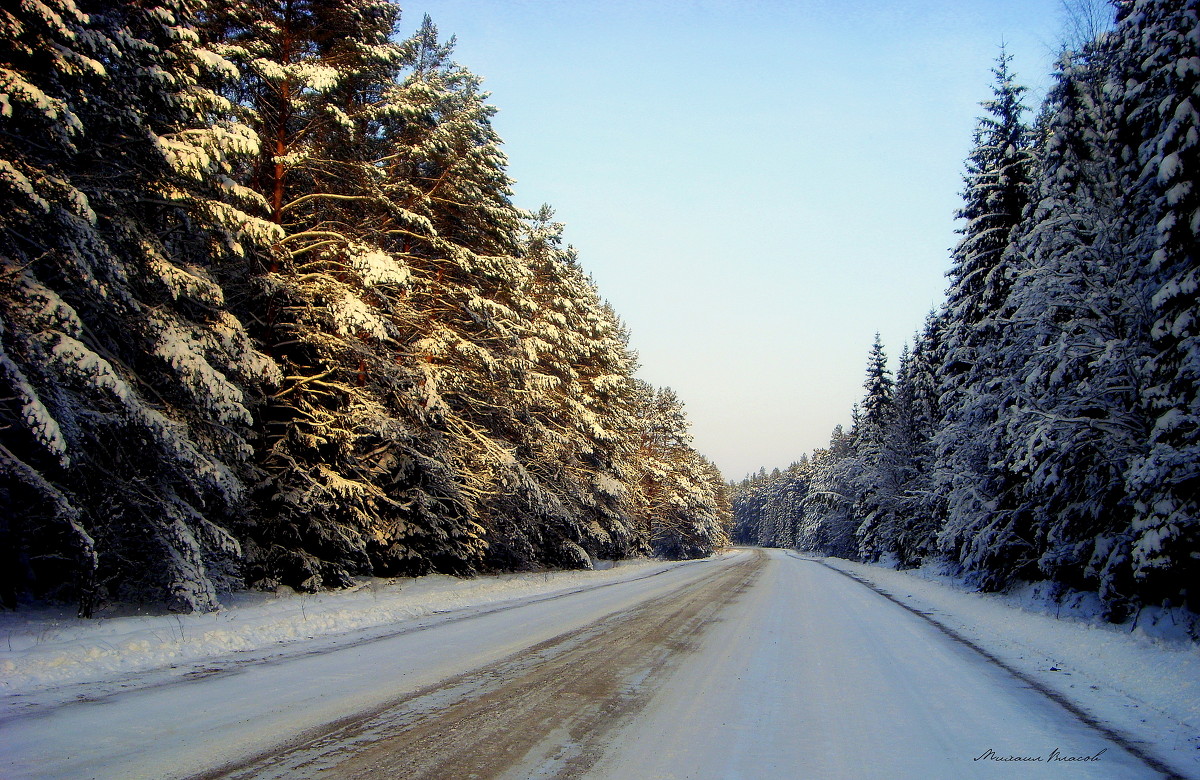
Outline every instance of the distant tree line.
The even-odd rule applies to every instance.
[[[647,554],[703,557],[727,542],[728,489],[716,468],[691,448],[681,401],[638,380],[626,329],[579,264],[548,207],[533,214],[516,207],[481,80],[457,63],[428,17],[413,36],[400,36],[398,7],[387,0],[40,0],[0,8],[0,598],[9,607],[34,599],[74,600],[84,616],[113,600],[158,600],[177,610],[212,610],[225,589],[285,585],[304,590],[345,586],[355,577],[591,566],[591,559]]]
[[[864,394],[848,431],[836,428],[829,445],[778,473],[761,471],[734,487],[735,540],[913,566],[934,558],[950,562],[986,590],[1003,589],[1018,580],[1049,580],[1099,595],[1116,621],[1144,604],[1182,605],[1200,612],[1200,259],[1197,252],[1200,223],[1200,11],[1196,0],[1130,0],[1115,3],[1114,24],[1061,55],[1052,89],[1034,123],[1026,124],[1023,95],[1002,52],[995,69],[996,83],[966,164],[961,240],[953,252],[948,295],[903,353],[893,381],[878,337],[870,353]]]

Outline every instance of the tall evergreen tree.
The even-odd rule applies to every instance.
[[[552,212],[545,206],[529,223],[522,256],[529,270],[524,294],[529,310],[521,326],[522,372],[512,406],[518,411],[508,435],[518,444],[516,453],[529,501],[506,509],[508,533],[495,539],[490,557],[510,559],[525,567],[540,562],[573,565],[588,564],[589,557],[624,557],[645,545],[634,526],[626,463],[634,444],[630,432],[635,424],[629,407],[635,363],[621,326],[580,267],[574,249],[562,246],[562,225],[552,222]]]
[[[803,455],[800,460],[792,464],[771,480],[765,491],[765,502],[761,511],[759,539],[758,543],[767,546],[787,548],[796,546],[799,528],[804,520],[804,501],[807,497],[812,474],[809,458]]]
[[[733,534],[734,541],[739,544],[771,546],[764,541],[770,538],[765,528],[766,506],[772,492],[772,479],[763,466],[757,473],[752,474],[736,485],[731,494],[735,523]]]
[[[1004,53],[997,64],[995,97],[976,134],[965,190],[963,239],[954,252],[947,300],[903,359],[882,437],[870,381],[850,434],[836,431],[829,450],[815,452],[797,545],[832,554],[852,554],[845,542],[856,526],[861,556],[894,555],[903,566],[940,551],[990,590],[1019,579],[1047,578],[1071,588],[1095,590],[1115,620],[1148,603],[1195,604],[1198,538],[1196,491],[1200,449],[1196,240],[1200,218],[1194,179],[1200,120],[1194,101],[1200,77],[1200,12],[1195,1],[1121,0],[1112,29],[1094,16],[1078,48],[1065,54],[1033,137],[1022,122],[1021,88],[1013,84]],[[769,508],[783,481],[762,474],[738,487],[739,538],[765,538],[778,521]]]
[[[411,140],[442,131],[439,108],[429,106],[433,89],[416,89],[411,81],[428,66],[431,28],[419,40],[395,44],[399,9],[384,0],[249,3],[227,0],[210,15],[206,33],[241,70],[231,99],[260,138],[265,152],[252,178],[285,235],[252,281],[244,313],[286,372],[282,388],[265,402],[256,517],[251,529],[251,580],[265,586],[277,581],[305,589],[349,583],[351,575],[473,570],[485,547],[476,504],[487,487],[465,479],[461,460],[476,449],[461,444],[464,433],[448,429],[453,418],[439,391],[425,340],[438,332],[427,298],[428,267],[410,243],[414,235],[436,245],[438,237],[424,203],[411,197],[416,179],[432,171],[415,171]]]
[[[1019,379],[995,426],[1006,449],[999,460],[1023,483],[1013,511],[994,522],[1026,537],[1041,574],[1076,587],[1098,588],[1107,602],[1121,601],[1113,574],[1128,555],[1127,529],[1132,514],[1123,479],[1131,461],[1143,451],[1149,427],[1138,401],[1149,342],[1148,299],[1140,265],[1147,252],[1146,207],[1127,164],[1122,163],[1114,113],[1104,94],[1112,57],[1103,45],[1094,45],[1063,58],[1056,85],[1047,100],[1033,205],[1014,239],[1015,252],[1025,263],[1010,295],[1011,337],[1002,371]]]
[[[892,478],[902,486],[896,513],[896,526],[892,551],[902,565],[917,565],[936,550],[936,537],[946,515],[944,503],[935,489],[934,479],[935,453],[933,441],[940,419],[938,368],[941,356],[941,333],[943,320],[931,311],[922,331],[917,334],[907,360],[902,361],[895,392],[896,412],[887,443],[888,467],[893,473]]]
[[[718,470],[690,446],[691,438],[682,404],[673,390],[667,387],[656,390],[639,380],[639,418],[642,422],[641,446],[638,452],[641,468],[637,512],[647,523],[647,534],[655,552],[666,557],[681,558],[703,557],[728,544],[732,519],[723,481]]]
[[[941,409],[942,417],[936,439],[939,467],[935,477],[949,513],[938,543],[970,569],[980,573],[985,587],[998,587],[1004,583],[989,577],[991,570],[1009,569],[1008,562],[1020,557],[1028,562],[1029,546],[1020,534],[992,534],[989,512],[1013,487],[1006,474],[991,461],[997,443],[987,437],[997,410],[1011,390],[1009,377],[996,370],[1005,348],[1005,305],[1015,272],[1009,247],[1012,233],[1027,203],[1032,161],[1030,131],[1021,117],[1027,109],[1021,100],[1026,89],[1016,83],[1009,69],[1010,56],[1002,50],[995,68],[994,98],[982,104],[988,113],[979,120],[965,178],[964,204],[957,216],[965,220],[961,240],[954,250],[944,318]]]
[[[0,502],[0,596],[9,606],[22,597],[74,595],[86,615],[105,597],[159,597],[181,610],[215,608],[218,590],[241,581],[306,589],[348,584],[355,575],[589,564],[592,555],[621,556],[650,549],[650,531],[635,519],[648,507],[659,513],[659,549],[698,556],[724,544],[731,507],[717,468],[688,446],[682,406],[670,392],[641,392],[625,328],[588,279],[547,211],[533,218],[516,207],[481,79],[456,63],[428,17],[410,39],[397,41],[399,9],[387,0],[169,0],[163,3],[48,0],[0,10],[0,301]]]
[[[6,602],[20,594],[75,598],[86,616],[105,598],[160,598],[179,611],[215,609],[218,589],[230,584],[241,548],[230,528],[245,494],[241,466],[249,451],[249,389],[279,379],[274,363],[254,350],[240,324],[229,315],[217,278],[221,266],[274,239],[275,229],[238,208],[255,206],[257,199],[232,178],[234,157],[256,152],[254,138],[236,125],[211,119],[229,106],[199,81],[228,75],[230,65],[199,46],[189,23],[205,6],[189,0],[120,3],[52,1],[0,10],[0,76],[5,82],[0,116],[0,233],[2,324],[0,335],[0,415],[5,431],[0,460]]]
[[[854,491],[861,474],[861,462],[855,455],[855,433],[846,433],[839,424],[833,430],[828,448],[815,450],[812,459],[812,475],[808,494],[804,503],[804,514],[797,532],[796,546],[800,549],[851,559],[857,556],[858,544],[855,536],[860,520],[855,514],[856,495]]]
[[[1200,5],[1194,0],[1138,0],[1125,9],[1127,16],[1115,32],[1121,58],[1130,66],[1123,81],[1112,85],[1120,93],[1119,108],[1143,174],[1141,184],[1154,198],[1155,247],[1147,268],[1151,292],[1153,349],[1145,395],[1147,411],[1153,420],[1149,453],[1131,467],[1129,476],[1138,514],[1133,525],[1132,569],[1142,598],[1150,601],[1183,599],[1194,609],[1200,607],[1193,584],[1200,575],[1200,401],[1200,310],[1196,304],[1200,280],[1200,258],[1196,252],[1200,233],[1200,194],[1195,183],[1200,166],[1200,91]]]
[[[901,486],[896,479],[897,474],[889,466],[890,458],[888,432],[893,428],[895,417],[894,383],[887,366],[887,360],[878,332],[870,352],[864,384],[865,394],[861,403],[854,454],[860,463],[857,484],[853,485],[855,515],[860,523],[856,531],[861,556],[876,558],[891,543],[885,539],[892,536],[897,502]]]

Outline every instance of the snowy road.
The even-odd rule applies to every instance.
[[[212,670],[187,681],[111,695],[100,700],[38,709],[0,721],[0,777],[97,778],[235,777],[526,778],[772,778],[1157,777],[1161,774],[1036,690],[923,620],[840,573],[780,551],[749,551],[630,580],[480,613],[442,616],[400,633],[323,652]],[[1095,761],[1050,761],[1094,756]]]

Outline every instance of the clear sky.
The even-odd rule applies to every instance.
[[[1058,0],[403,0],[406,32],[428,12],[444,37],[457,36],[456,60],[485,79],[514,179],[516,204],[530,209],[549,202],[603,294],[629,325],[646,381],[674,388],[687,406],[696,446],[734,480],[761,466],[782,467],[827,441],[834,424],[848,423],[851,407],[861,396],[867,353],[877,330],[893,361],[945,290],[963,169],[976,119],[993,83],[990,71],[1003,40],[1034,110],[1044,94],[1065,22]]]

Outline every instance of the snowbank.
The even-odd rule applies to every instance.
[[[640,560],[619,562],[598,570],[511,574],[464,579],[441,575],[412,578],[363,580],[355,589],[306,595],[291,592],[234,594],[218,612],[205,614],[134,616],[82,620],[60,610],[0,614],[0,696],[24,695],[65,685],[126,680],[155,669],[176,677],[227,654],[305,652],[316,644],[352,635],[356,638],[394,631],[413,620],[438,613],[487,608],[647,576],[681,563]]]
[[[1080,597],[1067,600],[1057,618],[1044,586],[1029,585],[1010,594],[982,594],[969,590],[963,583],[930,570],[900,571],[827,557],[823,563],[861,578],[946,627],[1068,699],[1109,726],[1145,744],[1161,758],[1200,777],[1200,646],[1191,641],[1176,614],[1159,611],[1146,615],[1132,629],[1099,621],[1099,605]]]

